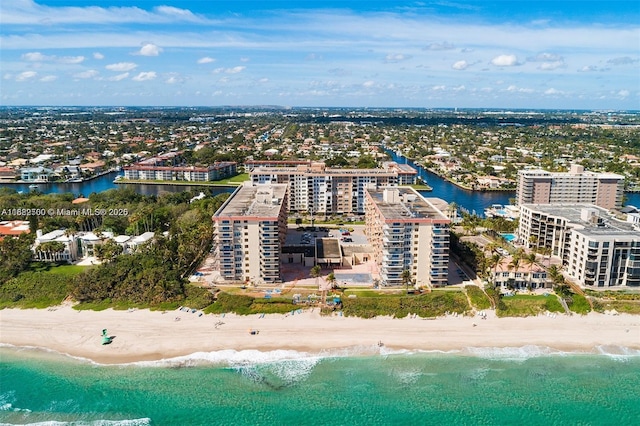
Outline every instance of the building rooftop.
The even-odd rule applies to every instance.
[[[0,235],[19,235],[25,233],[30,233],[30,226],[28,221],[15,220],[13,221],[0,221]]]
[[[620,221],[609,215],[606,209],[590,204],[522,204],[523,207],[549,215],[563,218],[569,223],[579,227],[577,231],[586,235],[596,236],[625,235],[640,237],[640,232],[635,231],[632,223]]]
[[[214,218],[225,217],[270,217],[274,218],[278,216],[285,198],[288,186],[285,184],[269,184],[251,185],[249,182],[238,188],[221,208],[215,213]]]
[[[368,193],[386,220],[397,220],[402,221],[421,220],[428,219],[449,222],[447,216],[430,201],[424,198],[412,188],[404,187],[390,187],[382,189],[367,189]]]
[[[326,175],[339,176],[352,175],[356,177],[370,176],[374,175],[379,176],[394,176],[398,173],[392,170],[378,169],[368,169],[316,168],[308,167],[304,166],[292,167],[255,167],[251,173],[253,175],[257,175],[261,174],[265,175],[276,174],[299,174],[303,173],[312,176],[328,176]]]

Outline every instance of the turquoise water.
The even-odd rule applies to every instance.
[[[516,235],[511,233],[504,233],[500,235],[508,242],[511,242],[516,239]]]
[[[432,353],[406,353],[358,356],[311,357],[293,353],[226,352],[200,355],[164,362],[114,366],[105,366],[42,352],[0,348],[1,361],[0,424],[14,424],[132,425],[137,424],[170,425],[374,425],[475,424],[520,425],[576,424],[611,425],[637,424],[640,414],[640,357],[637,351],[629,356],[551,354],[542,348],[466,351],[452,354]],[[258,363],[245,361],[256,356],[263,359]]]

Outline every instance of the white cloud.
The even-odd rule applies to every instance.
[[[215,59],[210,57],[203,57],[197,60],[198,65],[199,64],[204,64],[211,63],[215,61]]]
[[[375,82],[370,80],[363,83],[362,86],[366,88],[370,88],[374,86],[375,84]]]
[[[57,80],[58,77],[53,75],[48,75],[43,77],[38,81],[45,82],[51,82]]]
[[[157,76],[156,72],[152,71],[150,72],[141,72],[136,76],[133,77],[132,80],[137,81],[146,81],[155,79]]]
[[[543,71],[549,71],[557,69],[566,67],[566,65],[563,57],[559,55],[552,53],[546,52],[541,53],[536,54],[538,55],[528,57],[526,61],[533,62],[540,62],[542,63],[536,68]]]
[[[105,68],[111,71],[119,72],[123,72],[130,71],[136,68],[137,64],[130,62],[120,62],[118,63],[110,64],[105,66]]]
[[[32,62],[55,62],[65,64],[77,64],[81,63],[85,60],[85,56],[66,56],[60,57],[53,55],[45,55],[39,52],[29,52],[22,55],[21,58],[24,60]]]
[[[94,52],[93,54],[93,58],[99,60],[101,60],[105,58],[105,57],[102,53],[98,52]]]
[[[446,89],[446,86],[442,85],[437,85],[432,87],[432,90],[437,91],[442,91]]]
[[[470,64],[468,63],[464,60],[460,60],[460,61],[455,62],[452,66],[453,69],[458,70],[464,70],[468,68]]]
[[[491,61],[491,63],[496,66],[503,67],[508,67],[513,66],[520,65],[517,60],[517,57],[514,55],[500,55],[496,57],[494,57]]]
[[[136,52],[137,55],[146,56],[157,56],[162,52],[162,48],[152,43],[147,43],[142,46],[138,52]]]
[[[564,61],[564,58],[561,56],[556,54],[545,52],[541,53],[536,54],[538,55],[532,56],[527,58],[527,61],[534,62],[551,62]]]
[[[37,75],[37,72],[33,71],[24,71],[16,76],[15,80],[18,81],[25,81],[29,80],[33,78]]]
[[[250,58],[246,57],[241,57],[240,60],[241,62],[245,62],[245,63],[250,61]]]
[[[99,72],[95,70],[89,70],[81,72],[80,72],[73,75],[74,78],[84,79],[88,79],[97,77],[99,74]]]
[[[222,73],[231,74],[236,74],[242,72],[247,67],[243,66],[235,66],[237,67],[227,68],[218,68],[212,71],[216,74]]]
[[[261,83],[265,83],[269,82],[269,79],[267,78],[262,78],[258,80]]]
[[[115,23],[119,24],[135,22],[144,23],[197,22],[208,22],[204,19],[187,10],[168,6],[159,6],[150,11],[135,7],[111,7],[105,8],[96,6],[82,7],[52,7],[38,4],[32,0],[13,0],[3,2],[3,23],[10,24],[26,24],[44,26],[60,24],[97,24],[104,25],[108,23]]]
[[[544,62],[537,67],[539,69],[545,71],[554,70],[559,68],[563,68],[566,66],[564,62],[565,61],[555,61],[553,62]]]
[[[51,58],[39,52],[29,52],[24,54],[20,57],[24,60],[34,62],[39,62],[46,61],[50,59]]]
[[[640,59],[634,59],[630,57],[626,56],[624,57],[619,57],[607,60],[607,63],[614,65],[631,65],[635,63],[640,61]]]
[[[452,50],[456,47],[452,44],[447,42],[443,42],[441,43],[433,43],[429,44],[426,48],[428,50],[437,51],[448,50]]]
[[[410,59],[411,57],[410,55],[398,54],[388,54],[385,58],[385,62],[390,63],[394,63]]]
[[[166,84],[174,84],[183,82],[184,80],[180,75],[176,73],[172,73],[172,74],[168,76],[168,77],[165,81]]]
[[[81,63],[85,60],[85,56],[66,56],[64,57],[60,57],[55,59],[56,62],[66,64],[77,64]]]
[[[603,72],[609,70],[609,68],[601,68],[595,65],[586,65],[576,71],[581,72]]]
[[[130,73],[126,72],[108,78],[109,81],[120,81],[125,79],[130,75],[128,74]]]
[[[511,86],[507,87],[506,91],[514,93],[533,93],[534,91],[533,89],[525,88],[521,88],[514,85],[509,85]]]
[[[630,94],[631,93],[627,90],[620,90],[617,94],[619,97],[624,98],[628,97]]]
[[[559,95],[563,93],[563,92],[558,90],[554,88],[549,88],[543,93],[546,95]]]

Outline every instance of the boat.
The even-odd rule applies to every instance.
[[[31,184],[30,186],[29,184],[29,189],[37,189],[38,187],[39,186],[35,184]]]

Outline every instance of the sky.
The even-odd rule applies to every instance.
[[[359,1],[137,0],[7,0],[0,2],[0,105],[103,106],[235,106],[264,105],[324,107],[380,107],[640,110],[640,1],[625,1],[467,1],[444,0],[430,1],[363,0]]]

